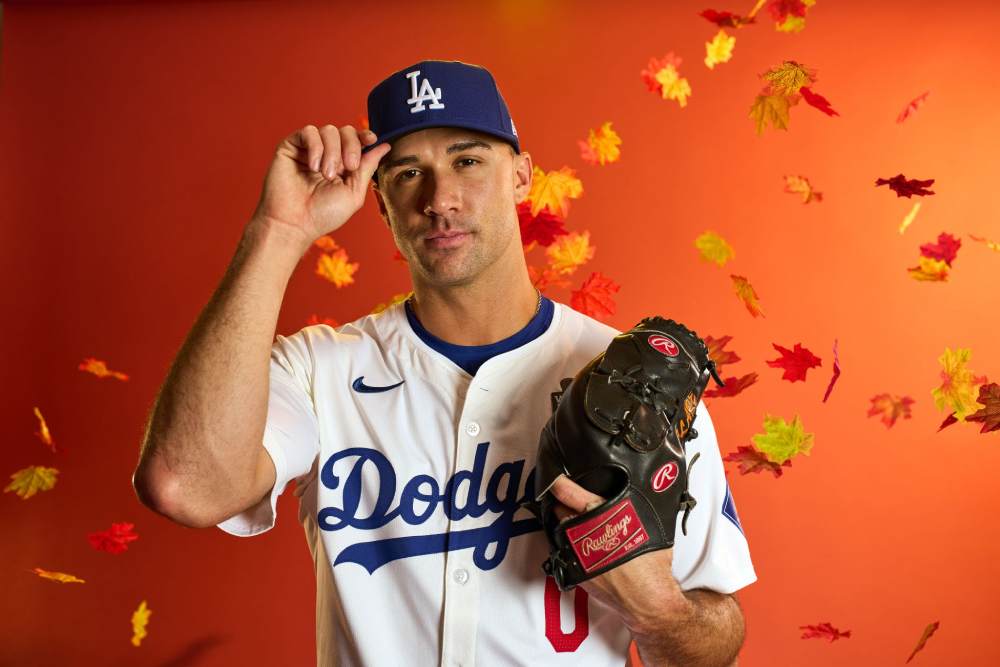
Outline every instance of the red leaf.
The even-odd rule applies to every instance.
[[[722,387],[715,386],[711,388],[706,388],[703,394],[704,397],[730,397],[738,395],[745,389],[756,382],[758,378],[757,373],[753,372],[738,378],[734,376],[723,378],[724,386]]]
[[[570,281],[564,278],[560,272],[549,267],[540,270],[533,266],[528,266],[529,278],[534,286],[540,291],[544,292],[550,287],[560,287],[565,288],[570,286]]]
[[[961,239],[955,237],[947,233],[943,232],[938,236],[937,243],[931,243],[920,245],[920,251],[921,255],[934,259],[943,260],[950,266],[956,257],[958,251],[961,246]]]
[[[593,272],[586,280],[579,290],[573,291],[571,295],[571,306],[578,311],[596,319],[601,319],[614,314],[616,306],[611,295],[619,291],[620,286],[610,279],[599,272]]]
[[[833,373],[823,398],[823,402],[826,402],[829,397],[836,382],[840,374],[840,369],[838,351],[838,340],[835,339],[833,350],[834,357],[833,368]]]
[[[755,23],[755,17],[745,18],[728,11],[718,11],[711,9],[705,9],[698,15],[721,28],[729,27],[738,28],[746,24]]]
[[[915,655],[925,647],[927,641],[936,631],[939,628],[940,622],[936,621],[928,625],[925,629],[918,643],[909,657],[906,661],[907,664],[912,660]]]
[[[910,197],[913,195],[923,196],[936,194],[934,192],[926,189],[934,183],[936,179],[920,180],[914,179],[908,181],[903,174],[899,174],[889,179],[878,178],[876,182],[876,187],[887,184],[896,193],[898,197]]]
[[[126,551],[128,542],[138,539],[138,535],[131,531],[135,525],[131,523],[113,523],[111,528],[105,531],[100,531],[89,534],[87,539],[95,550],[99,550],[114,554],[118,554]]]
[[[704,341],[708,349],[709,358],[714,361],[718,370],[722,366],[740,361],[740,357],[734,352],[723,349],[732,339],[731,334],[720,338],[716,339],[711,336],[705,336]]]
[[[739,473],[745,475],[751,473],[757,473],[765,471],[769,471],[773,473],[776,478],[782,476],[782,467],[791,467],[791,460],[787,460],[783,463],[779,465],[768,460],[764,454],[756,449],[752,446],[739,446],[737,451],[726,455],[723,460],[729,462],[735,462],[739,464]]]
[[[985,406],[974,413],[965,417],[966,421],[979,422],[983,424],[980,433],[984,433],[993,431],[1000,430],[1000,386],[996,382],[980,386],[977,402]]]
[[[829,622],[825,622],[818,625],[811,625],[799,626],[799,629],[804,630],[801,639],[820,638],[825,638],[832,642],[840,638],[850,638],[851,632],[850,630],[843,632],[834,627]]]
[[[815,93],[808,87],[802,86],[799,90],[803,98],[808,104],[830,116],[839,116],[839,113],[832,108],[829,101],[824,97]]]
[[[772,343],[772,345],[782,356],[777,359],[765,361],[769,366],[785,369],[782,378],[791,382],[800,381],[805,381],[808,369],[821,366],[821,359],[817,357],[807,349],[802,347],[800,343],[796,343],[794,349],[790,350],[779,345]]]
[[[802,0],[771,0],[766,7],[776,23],[782,23],[786,20],[788,16],[805,17],[806,13],[806,6]]]
[[[958,422],[958,420],[955,416],[954,412],[947,417],[945,419],[938,428],[938,432],[949,426]]]
[[[915,401],[910,396],[895,397],[886,392],[875,396],[870,399],[871,405],[866,416],[870,417],[877,415],[881,415],[881,421],[887,428],[891,428],[899,418],[907,419],[911,418],[911,406]]]
[[[564,219],[552,213],[547,206],[541,209],[536,216],[531,216],[531,202],[525,201],[517,205],[517,210],[521,234],[522,244],[527,246],[534,242],[538,242],[540,246],[548,247],[560,236],[569,234],[564,225]]]
[[[929,94],[928,90],[919,96],[908,103],[908,104],[898,116],[896,120],[897,123],[902,123],[914,113],[922,104],[926,99]]]

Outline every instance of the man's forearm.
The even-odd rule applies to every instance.
[[[703,589],[695,589],[684,593],[685,603],[670,613],[663,614],[645,623],[643,627],[633,629],[633,636],[644,667],[728,667],[734,664],[744,639],[744,621],[741,609],[734,597]]]
[[[181,522],[195,522],[202,517],[231,508],[215,506],[221,503],[241,504],[254,478],[267,410],[270,352],[285,288],[303,250],[296,240],[263,223],[251,222],[246,228],[226,274],[196,322],[180,350],[154,403],[133,482],[143,502]]]

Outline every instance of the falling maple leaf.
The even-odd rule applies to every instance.
[[[706,42],[706,55],[704,62],[709,69],[714,69],[716,64],[728,62],[731,58],[736,39],[735,36],[728,35],[721,27],[711,42]]]
[[[800,88],[816,83],[816,72],[795,61],[787,60],[780,65],[772,68],[759,76],[767,82],[763,94],[781,95],[788,97],[800,93]]]
[[[542,209],[546,207],[553,213],[563,218],[567,217],[570,199],[578,199],[583,193],[582,183],[575,175],[575,170],[565,165],[559,170],[546,173],[536,165],[533,168],[533,180],[527,199],[531,204],[530,213],[536,217]]]
[[[971,422],[982,422],[980,433],[985,433],[1000,430],[1000,385],[994,382],[980,386],[977,402],[984,406],[971,415],[966,416],[965,420]]]
[[[65,573],[45,570],[41,568],[36,567],[28,571],[37,575],[37,576],[62,583],[85,583],[85,580],[79,578],[74,575]]]
[[[841,371],[839,363],[838,346],[838,340],[835,339],[833,350],[834,359],[832,376],[823,397],[823,402],[826,402],[830,395],[834,386],[839,378]]]
[[[1000,242],[987,239],[986,238],[971,234],[969,234],[970,238],[975,241],[983,243],[990,249],[997,252],[1000,252]]]
[[[832,108],[829,101],[823,96],[813,92],[808,86],[802,86],[799,91],[806,103],[815,108],[830,116],[839,116],[839,113]]]
[[[734,289],[739,299],[743,302],[747,309],[753,317],[765,316],[757,300],[759,298],[751,284],[745,277],[732,274],[730,276],[733,282]]]
[[[712,231],[706,231],[695,239],[694,245],[699,252],[702,260],[715,263],[720,267],[725,265],[735,254],[734,249],[728,244],[724,238]]]
[[[802,176],[790,175],[784,175],[785,183],[784,193],[801,194],[803,198],[803,204],[807,204],[814,200],[818,203],[822,201],[822,193],[815,191],[807,178]]]
[[[971,357],[971,348],[958,348],[953,351],[946,347],[944,353],[937,359],[943,368],[940,374],[943,383],[932,391],[936,407],[940,410],[949,409],[953,411],[957,420],[962,421],[967,415],[976,411],[981,407],[976,400],[976,393],[973,387],[973,373],[966,366]]]
[[[703,339],[707,348],[709,358],[715,362],[717,370],[726,365],[740,361],[740,358],[736,352],[725,349],[726,345],[732,340],[733,336],[727,335],[717,339],[707,334]]]
[[[570,281],[561,277],[560,272],[548,267],[540,270],[533,266],[528,266],[529,278],[534,286],[541,292],[545,292],[549,287],[558,287],[565,288],[570,286]]]
[[[923,633],[916,646],[906,661],[906,663],[909,663],[917,653],[921,651],[925,646],[930,637],[936,632],[939,627],[940,623],[939,621],[935,621],[927,626],[924,630]]]
[[[139,647],[141,642],[147,635],[147,628],[152,611],[147,608],[147,603],[144,599],[131,617],[131,622],[133,630],[133,635],[131,639],[132,645]]]
[[[775,463],[782,463],[799,454],[808,455],[814,442],[814,434],[804,432],[802,422],[797,414],[790,423],[781,418],[767,414],[764,420],[764,432],[752,436],[752,442],[771,461]]]
[[[401,303],[410,297],[413,293],[412,291],[404,293],[398,293],[392,296],[388,303],[379,303],[372,309],[371,314],[376,314],[382,312],[396,304]]]
[[[773,347],[782,355],[778,359],[765,361],[768,366],[785,369],[782,378],[791,382],[800,381],[805,381],[808,369],[821,366],[821,359],[807,349],[802,347],[800,343],[796,343],[794,349],[790,350],[772,342]]]
[[[789,119],[789,108],[794,105],[795,99],[782,95],[769,95],[761,94],[756,97],[751,107],[749,117],[755,121],[755,130],[758,135],[762,135],[764,130],[768,123],[775,129],[787,130]]]
[[[332,252],[336,250],[340,247],[332,237],[328,235],[323,235],[314,241],[315,246],[327,252]]]
[[[828,621],[817,625],[809,625],[799,626],[799,629],[804,631],[800,639],[809,639],[814,638],[827,639],[831,642],[841,638],[850,638],[851,634],[850,630],[842,632],[833,626]]]
[[[947,233],[943,232],[938,236],[937,243],[929,243],[920,245],[920,252],[922,256],[943,261],[950,267],[955,259],[958,251],[961,246],[961,240]]]
[[[756,23],[753,14],[743,17],[728,11],[718,11],[711,9],[706,9],[699,13],[698,15],[721,28],[729,27],[734,28],[739,28],[746,24]],[[757,5],[762,6],[766,0],[761,0]]]
[[[907,270],[914,279],[922,281],[946,281],[948,274],[948,263],[942,260],[936,260],[925,256],[921,256],[918,261],[918,266],[914,267],[908,267]]]
[[[914,205],[904,218],[899,228],[899,233],[903,234],[908,227],[912,224],[921,206],[921,202],[914,202]]]
[[[738,447],[737,451],[724,456],[723,461],[738,463],[738,469],[741,474],[757,473],[769,471],[777,478],[781,477],[784,468],[790,468],[792,464],[789,459],[780,464],[770,461],[763,453],[748,445]]]
[[[646,68],[640,74],[650,92],[659,93],[662,99],[676,100],[682,108],[686,106],[687,98],[691,93],[690,85],[687,79],[680,76],[678,69],[683,59],[670,52],[661,59],[651,58]]]
[[[598,164],[603,165],[619,161],[620,157],[620,146],[622,142],[621,138],[611,127],[611,121],[605,122],[597,131],[590,129],[587,142],[579,141],[581,148],[581,154],[584,160],[590,164]]]
[[[122,381],[128,381],[129,377],[127,374],[116,371],[109,371],[105,361],[92,358],[85,358],[82,363],[78,366],[78,369],[92,374],[102,378],[110,376]]]
[[[138,539],[138,535],[133,532],[134,524],[130,523],[112,523],[111,528],[104,531],[99,531],[88,534],[88,541],[95,550],[104,551],[113,554],[118,554],[128,550],[128,543]]]
[[[928,90],[919,96],[910,101],[897,117],[896,122],[901,123],[908,119],[923,103],[929,94]]]
[[[775,21],[775,30],[783,32],[800,32],[805,26],[805,20],[807,9],[815,4],[815,0],[770,0],[767,7],[772,17]]]
[[[550,246],[558,237],[568,235],[565,225],[565,221],[560,217],[552,213],[547,207],[540,210],[536,216],[531,214],[531,202],[523,201],[516,206],[518,217],[522,243],[527,253],[536,243],[544,247]]]
[[[881,421],[887,428],[891,428],[895,423],[898,418],[910,419],[912,412],[910,406],[914,404],[915,400],[908,396],[895,396],[888,393],[874,395],[870,400],[872,404],[867,413],[868,418],[877,415],[881,415]]]
[[[17,495],[26,500],[34,495],[39,491],[51,490],[56,483],[59,470],[55,468],[40,466],[29,466],[10,475],[12,481],[4,488],[4,492],[14,491]]]
[[[333,283],[338,289],[354,282],[353,276],[359,267],[359,263],[350,263],[345,249],[341,248],[330,254],[322,253],[318,259],[316,269],[317,275]]]
[[[320,318],[317,314],[312,313],[306,323],[306,326],[312,326],[320,324],[324,324],[334,328],[338,327],[339,323],[336,319],[327,317]]]
[[[547,248],[546,254],[549,259],[549,266],[558,273],[566,275],[574,272],[577,268],[593,258],[596,249],[590,244],[590,235],[588,230],[581,233],[573,232],[559,238]]]
[[[926,189],[935,183],[935,179],[920,180],[916,179],[906,179],[904,175],[901,173],[889,179],[879,178],[875,182],[876,187],[883,185],[888,185],[897,195],[897,197],[905,197],[909,198],[914,195],[921,196],[932,195],[936,193]]]
[[[738,378],[734,376],[723,378],[724,386],[720,387],[716,387],[706,388],[703,394],[704,397],[714,397],[719,398],[732,397],[740,394],[743,390],[752,385],[758,380],[758,376],[756,372],[752,372]]]
[[[39,430],[35,432],[35,435],[55,453],[56,449],[49,429],[47,423],[38,407],[34,407],[33,410],[36,417],[39,423]]]
[[[574,290],[571,295],[571,307],[580,312],[593,318],[601,320],[615,313],[616,305],[613,299],[612,295],[620,290],[620,286],[610,279],[599,272],[593,272],[584,282],[579,290]]]

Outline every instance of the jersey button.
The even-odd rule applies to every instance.
[[[480,433],[481,429],[480,425],[476,421],[472,421],[467,424],[466,429],[466,433],[470,436],[475,437]]]
[[[454,581],[460,585],[464,585],[469,579],[469,572],[465,569],[457,569],[453,574]]]

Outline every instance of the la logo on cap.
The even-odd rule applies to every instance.
[[[411,105],[410,112],[415,113],[423,111],[428,108],[433,109],[441,109],[445,108],[444,104],[440,102],[441,96],[441,88],[434,89],[428,78],[421,80],[418,93],[418,78],[420,74],[420,70],[415,70],[406,74],[406,78],[410,79],[411,89],[411,96],[406,102]],[[431,101],[430,107],[425,107],[423,103]]]

